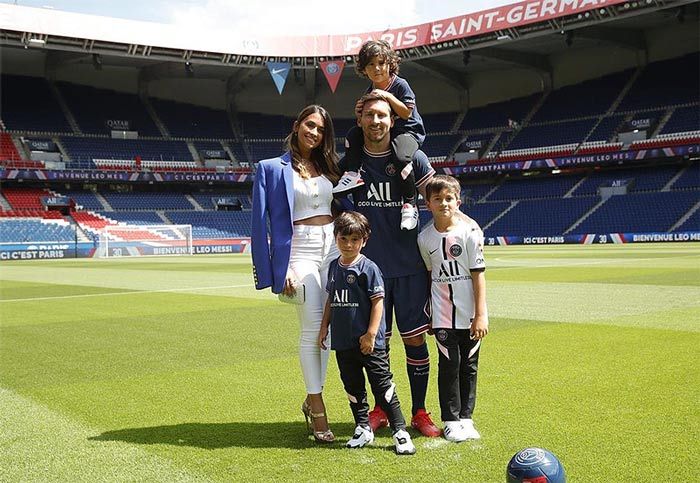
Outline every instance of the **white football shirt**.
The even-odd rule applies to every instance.
[[[431,306],[432,328],[437,329],[469,329],[475,313],[473,284],[470,271],[485,269],[483,249],[484,238],[483,233],[476,221],[470,218],[460,222],[456,227],[444,233],[438,231],[432,222],[418,235],[419,250],[427,268],[431,273]]]

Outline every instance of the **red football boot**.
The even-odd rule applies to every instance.
[[[430,414],[425,411],[425,409],[419,409],[417,413],[413,416],[411,422],[411,426],[422,434],[427,437],[438,437],[441,435],[441,431],[433,422],[430,417]]]
[[[378,428],[387,427],[389,425],[387,416],[383,409],[379,406],[375,406],[373,410],[369,412],[369,420],[370,426],[373,432],[376,432]]]

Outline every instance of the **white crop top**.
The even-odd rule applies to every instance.
[[[295,170],[293,180],[294,194],[294,200],[293,221],[303,220],[314,216],[327,215],[331,215],[332,190],[333,186],[331,182],[323,175],[316,177],[305,179],[300,176]]]

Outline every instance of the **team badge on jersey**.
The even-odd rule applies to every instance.
[[[438,330],[436,334],[436,338],[440,341],[444,343],[447,338],[447,332],[444,330]]]
[[[394,176],[396,173],[396,168],[394,164],[392,163],[387,163],[387,164],[385,167],[385,173],[389,176]]]
[[[455,258],[459,257],[462,253],[463,250],[461,246],[457,244],[453,244],[455,245],[450,246],[449,251],[450,254]]]
[[[351,284],[355,283],[356,279],[356,277],[354,274],[350,273],[351,274],[348,274],[346,278],[346,282],[349,284]]]

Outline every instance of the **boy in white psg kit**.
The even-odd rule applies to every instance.
[[[426,203],[433,215],[433,223],[427,226],[418,236],[419,250],[430,274],[431,286],[431,326],[436,339],[439,355],[439,370],[438,381],[442,420],[444,424],[443,432],[446,439],[456,442],[481,438],[471,419],[475,404],[478,362],[481,340],[488,332],[488,318],[486,305],[483,245],[483,232],[475,221],[459,212],[460,198],[460,186],[458,181],[450,176],[436,175],[426,184]]]

